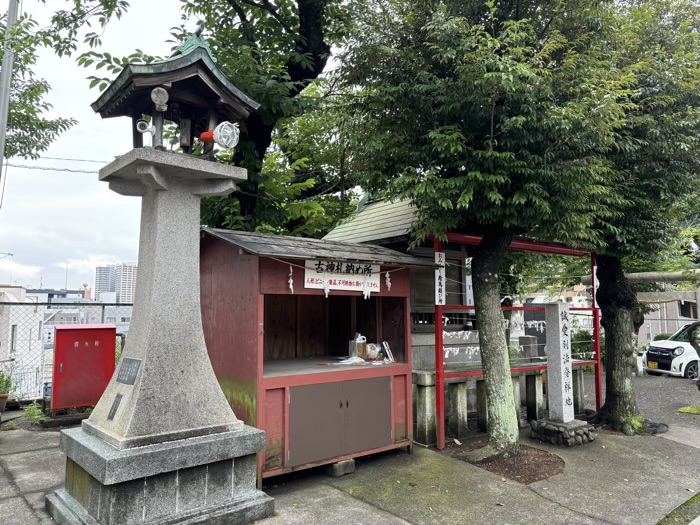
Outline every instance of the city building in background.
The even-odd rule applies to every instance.
[[[26,289],[26,296],[39,303],[64,302],[80,302],[89,299],[90,291],[86,283],[83,288],[71,290],[60,290],[40,288],[36,289]]]
[[[115,294],[116,303],[121,304],[129,304],[133,303],[137,274],[137,265],[133,263],[122,263],[111,265],[96,267],[95,289],[95,300],[106,304],[113,296],[105,294]]]

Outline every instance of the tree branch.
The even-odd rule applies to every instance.
[[[233,0],[226,0],[236,13],[240,20],[242,24],[247,25],[250,23],[245,13],[239,4]]]
[[[324,22],[323,18],[328,0],[297,0],[299,16],[299,53],[308,53],[313,57],[314,61],[311,69],[304,67],[298,62],[288,61],[286,66],[292,80],[299,84],[289,95],[294,97],[303,90],[309,82],[317,78],[325,67],[330,51],[330,46],[324,41]]]
[[[267,0],[262,0],[262,3],[259,3],[252,0],[240,0],[244,3],[250,6],[267,11],[284,29],[288,34],[296,36],[296,32],[287,24],[283,21],[279,13],[271,3]]]

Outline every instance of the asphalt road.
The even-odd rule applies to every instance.
[[[639,408],[642,414],[651,421],[700,429],[700,416],[680,413],[676,410],[685,406],[700,405],[700,393],[695,382],[684,378],[677,378],[663,375],[659,376],[644,375],[640,377],[633,377],[633,383]],[[585,374],[585,407],[595,409],[594,378],[593,374]]]

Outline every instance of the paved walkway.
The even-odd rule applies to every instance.
[[[697,403],[698,393],[693,382],[670,378],[645,376],[634,380],[640,408],[649,419],[670,423],[669,432],[660,436],[628,437],[611,433],[600,433],[596,441],[585,446],[570,449],[538,444],[523,436],[522,443],[545,449],[559,455],[566,463],[564,473],[528,486],[507,480],[467,463],[418,447],[412,456],[397,451],[358,460],[355,474],[337,479],[327,477],[318,471],[309,471],[267,480],[265,491],[275,498],[276,515],[260,525],[335,525],[340,522],[355,525],[446,525],[577,524],[652,525],[700,491],[700,417],[675,412],[678,407]],[[58,449],[58,431],[0,431],[0,525],[42,525],[53,523],[44,510],[44,497],[63,484],[65,459]],[[592,376],[586,376],[586,406],[594,406]],[[20,414],[4,413],[3,422]],[[699,517],[692,525],[700,525]]]
[[[262,525],[321,525],[343,523],[362,525],[538,524],[579,525],[608,524],[652,525],[700,490],[700,454],[697,449],[700,441],[700,428],[672,427],[668,437],[629,437],[601,432],[597,441],[586,446],[569,449],[544,445],[536,445],[558,454],[566,463],[565,471],[560,475],[527,486],[507,480],[474,466],[419,447],[413,455],[393,452],[359,460],[355,474],[339,478],[329,478],[317,471],[269,480],[265,490],[276,499],[276,516],[263,521]],[[58,432],[13,430],[0,432],[0,525],[44,525],[52,522],[43,508],[45,494],[58,488],[63,482],[65,460],[58,448]],[[533,445],[525,436],[522,443]]]
[[[273,525],[286,523],[321,524],[337,523],[336,517],[346,516],[345,523],[409,523],[417,525],[450,524],[572,524],[653,525],[700,490],[700,456],[692,447],[662,438],[649,436],[628,438],[610,433],[601,433],[597,441],[586,446],[568,449],[543,445],[536,446],[556,453],[565,460],[566,468],[563,474],[526,486],[497,476],[472,465],[419,448],[413,456],[396,453],[358,462],[357,473],[343,478],[332,479],[317,475],[268,489],[268,493],[276,498],[277,516],[262,523]],[[523,444],[533,445],[530,439],[523,438]]]

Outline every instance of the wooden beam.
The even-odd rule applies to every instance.
[[[700,270],[691,270],[687,272],[651,272],[629,273],[625,273],[625,276],[630,284],[653,283],[661,283],[687,281],[694,279],[700,278]],[[586,276],[582,278],[582,284],[591,285],[591,276]]]
[[[637,293],[637,300],[639,303],[650,304],[656,304],[680,301],[696,301],[696,291],[686,291],[684,292],[641,292]]]

